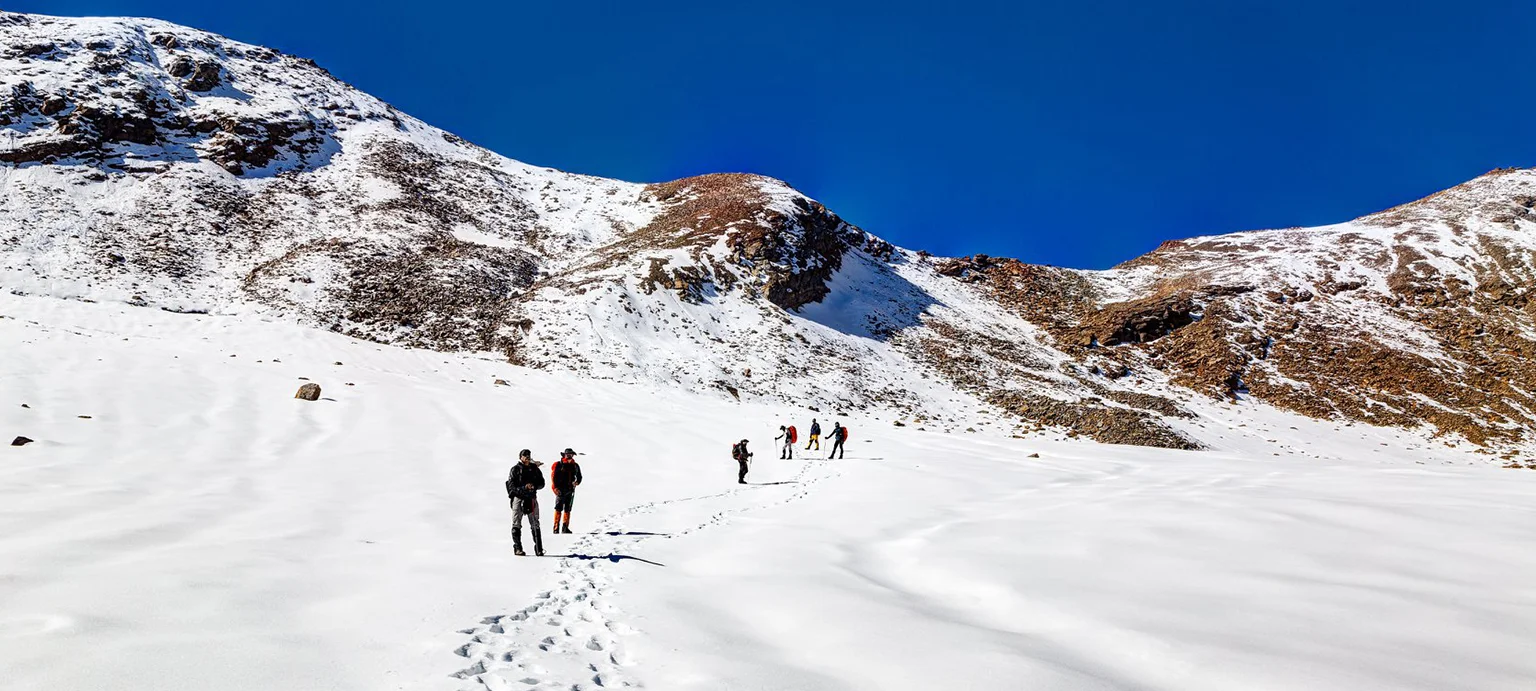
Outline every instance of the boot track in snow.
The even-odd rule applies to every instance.
[[[807,496],[816,483],[840,473],[822,458],[806,463],[789,481],[737,487],[720,493],[636,505],[597,520],[597,529],[572,542],[569,555],[560,558],[556,587],[539,592],[530,604],[512,612],[486,616],[476,626],[459,631],[470,639],[454,651],[471,663],[451,676],[470,682],[462,689],[558,689],[643,688],[633,671],[635,661],[628,653],[623,640],[640,632],[620,620],[622,612],[612,601],[620,591],[615,587],[621,576],[602,567],[630,559],[663,566],[640,557],[617,553],[617,538],[624,538],[626,552],[651,539],[675,539],[721,524],[738,515],[791,503]],[[704,521],[668,535],[627,531],[626,518],[663,511],[676,504],[735,497],[753,488],[796,483],[798,489],[782,499],[765,503],[743,505],[716,512]]]

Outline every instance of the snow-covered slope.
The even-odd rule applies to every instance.
[[[0,22],[0,177],[0,287],[13,293],[275,319],[396,345],[490,354],[515,364],[647,386],[662,385],[733,401],[788,403],[829,412],[865,411],[891,426],[1065,436],[1175,448],[1200,447],[1198,406],[1247,396],[1312,416],[1405,426],[1528,459],[1536,383],[1525,364],[1532,355],[1529,171],[1502,172],[1427,201],[1335,228],[1243,234],[1178,242],[1107,273],[1072,271],[980,256],[946,260],[891,246],[777,180],[728,173],[646,185],[565,174],[508,160],[400,113],[300,58],[151,19],[70,19],[3,13]]]
[[[647,186],[570,175],[518,164],[425,125],[335,80],[308,61],[151,20],[69,19],[7,14],[0,21],[9,101],[3,124],[11,136],[0,175],[0,284],[11,291],[190,311],[270,316],[381,341],[448,350],[492,351],[522,364],[638,383],[664,382],[725,397],[790,401],[828,410],[877,409],[917,425],[1017,427],[993,405],[956,387],[916,346],[930,318],[1004,334],[1038,366],[1045,383],[1010,382],[1064,401],[1095,395],[1055,372],[1060,356],[1036,340],[1038,329],[964,290],[953,290],[911,255],[861,231],[779,181],[748,175],[718,175]],[[1123,410],[1176,446],[1189,443],[1152,418]]]
[[[1536,237],[1536,170],[1498,170],[1426,199],[1336,226],[1243,233],[1166,243],[1161,249],[1095,278],[1127,290],[1121,303],[1105,307],[1110,319],[1085,318],[1083,334],[1112,338],[1129,316],[1181,303],[1200,322],[1171,329],[1171,338],[1120,350],[1143,352],[1179,382],[1218,396],[1251,395],[1305,414],[1411,427],[1423,424],[1445,435],[1504,450],[1508,460],[1525,458],[1536,422]]]
[[[69,19],[0,14],[0,41],[7,49],[0,88],[11,94],[3,109],[5,159],[0,274],[7,287],[68,297],[123,301],[186,311],[277,314],[321,326],[388,339],[446,347],[489,349],[502,323],[489,306],[531,283],[539,270],[647,221],[657,209],[638,200],[642,186],[536,169],[490,153],[421,123],[340,82],[309,61],[153,20]]]
[[[389,346],[251,316],[183,315],[128,306],[0,295],[0,433],[37,440],[0,451],[0,678],[8,691],[71,689],[669,689],[1308,689],[1524,689],[1536,674],[1536,594],[1521,576],[1536,568],[1536,474],[1507,472],[1396,430],[1321,422],[1252,404],[1193,405],[1208,452],[1191,452],[892,428],[868,415],[840,416],[510,366],[499,359]],[[546,461],[567,445],[585,453],[571,535],[544,535],[552,558],[512,557],[502,480],[519,447]],[[846,461],[798,450],[798,461],[779,461],[770,442],[778,425],[812,419],[852,426]],[[737,485],[728,444],[747,436],[758,453],[747,486]],[[321,401],[292,398],[302,383],[321,384]]]

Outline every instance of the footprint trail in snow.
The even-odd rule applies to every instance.
[[[622,610],[614,604],[623,574],[616,566],[630,560],[658,567],[664,566],[631,554],[648,541],[679,538],[724,523],[734,516],[784,505],[805,497],[818,482],[837,474],[834,465],[820,459],[805,464],[790,481],[768,485],[748,485],[713,494],[640,504],[598,519],[597,530],[578,538],[560,560],[555,587],[537,593],[531,603],[515,611],[484,617],[476,626],[459,631],[470,638],[454,651],[469,663],[451,676],[464,681],[463,689],[566,689],[572,691],[609,688],[643,688],[634,671],[635,661],[628,652],[624,640],[640,632],[622,621]],[[627,520],[637,516],[659,514],[671,508],[701,502],[720,502],[725,506],[701,521],[667,534],[628,531]]]

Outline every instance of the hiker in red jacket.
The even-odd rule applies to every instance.
[[[574,460],[575,452],[568,447],[561,453],[561,459],[552,466],[550,477],[550,484],[555,497],[553,533],[571,534],[569,525],[571,509],[573,505],[576,486],[582,483],[582,474],[579,464]]]

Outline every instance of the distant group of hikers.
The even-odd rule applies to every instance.
[[[512,534],[515,556],[526,556],[522,541],[522,527],[526,516],[536,556],[545,556],[539,519],[537,493],[547,486],[541,462],[533,460],[530,449],[522,449],[518,461],[511,467],[505,484],[513,513]],[[552,533],[571,534],[570,521],[576,489],[582,482],[582,471],[575,459],[576,451],[567,447],[550,470],[549,485],[555,496]],[[738,462],[738,483],[745,484],[752,456],[746,438],[732,446],[732,458]],[[780,433],[774,441],[783,441],[781,460],[793,459],[794,446],[798,443],[798,431],[793,425],[779,427]],[[836,421],[829,435],[832,450],[827,458],[843,458],[844,444],[848,437],[848,428]],[[818,421],[813,418],[805,450],[820,449],[821,428]]]
[[[780,435],[775,437],[775,441],[782,440],[781,460],[793,459],[795,446],[798,442],[798,435],[796,427],[791,426],[780,426]],[[829,436],[833,446],[827,459],[843,458],[843,447],[848,435],[848,429],[839,422],[834,422],[834,427]],[[820,449],[821,427],[816,419],[812,419],[808,440],[804,450]]]
[[[743,439],[732,447],[732,458],[738,462],[738,483],[746,485],[746,479],[753,454],[748,450],[748,439]],[[795,446],[798,442],[798,431],[794,425],[781,426],[779,435],[774,438],[776,442],[782,441],[781,450],[781,460],[792,460]],[[844,444],[848,437],[848,428],[835,421],[829,437],[832,443],[831,452],[827,458],[844,458]],[[805,450],[815,449],[820,450],[821,428],[818,421],[813,418]]]

